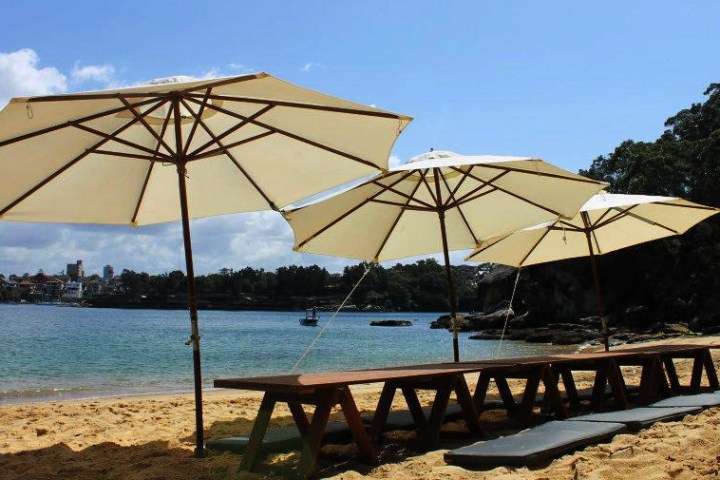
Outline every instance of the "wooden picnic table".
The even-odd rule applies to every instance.
[[[439,364],[378,369],[257,377],[218,379],[214,381],[214,387],[260,391],[265,392],[243,457],[242,468],[252,471],[256,465],[262,442],[268,427],[273,410],[278,401],[287,403],[303,440],[303,449],[298,472],[299,478],[306,478],[315,470],[322,439],[326,429],[331,409],[339,404],[349,427],[361,459],[370,464],[377,464],[377,457],[370,436],[366,432],[349,386],[358,384],[385,383],[371,429],[372,435],[378,435],[384,426],[395,391],[400,388],[428,446],[436,444],[451,392],[455,391],[471,431],[480,432],[479,422],[463,374],[477,371],[478,365]],[[425,421],[415,392],[415,388],[436,390],[435,399],[430,418]],[[314,405],[315,409],[310,422],[302,405]]]
[[[384,428],[395,393],[400,389],[426,446],[436,446],[451,393],[455,393],[471,432],[480,433],[478,413],[483,407],[490,381],[494,379],[506,409],[524,426],[529,423],[540,383],[545,387],[545,405],[560,418],[567,418],[567,411],[558,387],[561,377],[570,403],[579,403],[572,371],[595,371],[592,399],[593,406],[601,405],[605,397],[605,388],[609,383],[617,408],[627,408],[626,384],[620,367],[630,365],[642,366],[640,393],[642,400],[666,388],[675,391],[700,389],[703,370],[707,377],[710,388],[718,389],[718,380],[708,345],[664,345],[635,347],[608,352],[509,358],[382,368],[375,369],[273,376],[219,379],[214,382],[214,387],[260,391],[265,393],[243,457],[242,469],[254,470],[273,410],[277,402],[287,403],[303,440],[303,449],[298,472],[299,478],[307,478],[315,469],[322,439],[333,407],[340,405],[362,460],[370,464],[377,464],[377,457],[372,440],[377,439]],[[354,384],[384,383],[369,434],[365,430],[349,387]],[[690,386],[681,385],[672,361],[679,358],[694,359]],[[415,389],[435,390],[435,397],[429,419],[425,419]],[[508,384],[507,379],[524,379],[525,383],[521,401],[516,403]],[[471,373],[479,373],[477,386],[472,397],[464,376]],[[315,405],[315,411],[310,422],[302,405]]]

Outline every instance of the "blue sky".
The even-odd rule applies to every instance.
[[[62,2],[14,2],[3,6],[3,27],[0,31],[0,106],[10,97],[121,86],[179,74],[201,76],[265,71],[303,86],[416,117],[395,145],[393,162],[401,162],[432,147],[469,154],[533,155],[573,171],[587,167],[596,156],[610,152],[624,139],[653,140],[662,132],[665,118],[703,98],[702,93],[709,83],[720,81],[719,40],[720,1],[616,1],[595,2],[545,1],[447,1],[355,1],[190,2],[186,1]],[[175,224],[136,230],[81,227],[1,224],[0,229],[0,273],[61,271],[67,263],[83,257],[90,271],[100,271],[104,263],[156,273],[183,267],[179,230]],[[200,273],[248,265],[273,269],[282,264],[322,264],[336,271],[348,261],[291,253],[292,232],[272,214],[250,214],[194,222],[197,268]]]

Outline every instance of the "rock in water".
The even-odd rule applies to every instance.
[[[376,326],[397,327],[405,327],[414,325],[410,320],[380,320],[378,321],[374,321],[370,322],[370,326]]]

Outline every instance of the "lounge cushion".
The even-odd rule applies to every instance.
[[[698,413],[702,411],[702,407],[641,407],[625,410],[590,414],[571,418],[574,421],[608,422],[625,424],[630,431],[637,431],[660,421],[669,421],[680,420],[686,415]]]
[[[414,420],[409,410],[403,410],[399,411],[391,411],[388,415],[384,430],[386,431],[401,430],[410,430],[416,428]],[[460,404],[453,403],[448,405],[444,419],[446,421],[454,421],[464,418]],[[373,414],[365,414],[360,417],[364,424],[368,425],[372,424],[373,418]],[[422,409],[426,419],[428,419],[431,413],[431,407],[426,407]]]
[[[272,429],[268,429],[260,449],[265,454],[298,450],[302,448],[302,438],[299,431],[295,425]],[[205,446],[209,449],[242,454],[245,450],[249,441],[249,436],[240,436],[209,440]],[[334,422],[329,422],[323,439],[323,443],[347,443],[351,441],[351,434],[348,425],[343,422]]]
[[[702,394],[676,396],[664,399],[653,404],[649,407],[687,407],[692,406],[706,408],[711,407],[720,406],[720,396],[716,393],[700,393]]]
[[[503,465],[520,466],[531,466],[542,461],[591,444],[606,440],[618,433],[624,432],[626,428],[624,424],[618,423],[606,423],[567,420],[563,421],[552,421],[516,434],[491,440],[479,442],[471,445],[450,451],[445,454],[445,461],[452,464],[467,466],[499,466]]]

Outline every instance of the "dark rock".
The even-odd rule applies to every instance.
[[[638,327],[645,327],[654,323],[650,309],[646,306],[636,306],[627,308],[624,313],[625,315],[625,323],[631,326]]]
[[[370,322],[370,326],[396,327],[405,327],[414,325],[411,321],[406,320],[381,320],[375,321]]]
[[[430,323],[430,329],[451,329],[451,322],[449,313],[442,315],[436,320]],[[467,324],[465,318],[461,313],[456,316],[456,321],[459,331],[464,331],[462,330]]]

